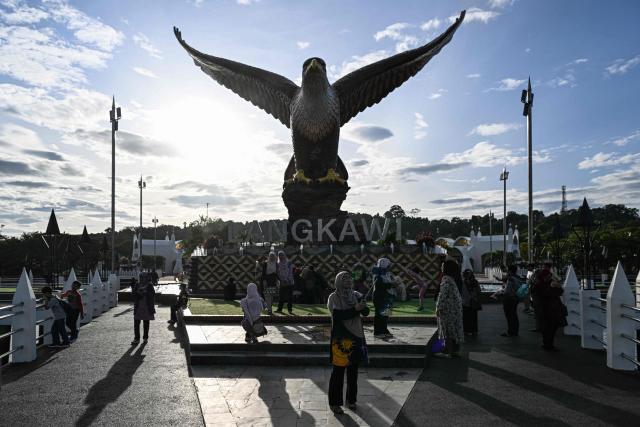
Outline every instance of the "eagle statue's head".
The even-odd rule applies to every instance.
[[[303,65],[302,74],[302,87],[306,89],[325,89],[329,84],[326,72],[326,64],[324,60],[318,57],[314,57],[306,60]]]

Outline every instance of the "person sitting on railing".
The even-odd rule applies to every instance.
[[[70,342],[75,341],[78,337],[79,330],[77,325],[78,317],[84,318],[84,311],[82,297],[79,291],[82,283],[76,280],[72,284],[72,289],[61,294],[61,298],[66,298],[71,308],[70,312],[66,318],[66,324],[71,333]]]
[[[46,286],[41,289],[45,303],[45,309],[50,309],[53,314],[53,323],[51,328],[52,344],[47,347],[51,348],[67,348],[70,344],[68,335],[65,326],[66,315],[60,299],[52,294],[52,287]],[[60,341],[62,338],[62,344]]]
[[[175,303],[170,306],[170,320],[166,323],[168,323],[173,327],[177,321],[177,311],[180,307],[183,309],[187,307],[189,298],[187,289],[187,285],[184,283],[180,283],[180,292]]]

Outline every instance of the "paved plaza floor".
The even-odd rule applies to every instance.
[[[354,411],[346,409],[344,415],[336,416],[328,409],[327,395],[328,383],[331,372],[331,367],[237,367],[193,366],[193,373],[206,425],[211,427],[262,426],[391,426],[420,373],[420,369],[360,369],[358,381],[358,408]]]

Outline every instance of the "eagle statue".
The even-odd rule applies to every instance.
[[[359,113],[379,102],[391,92],[420,71],[449,42],[464,19],[465,10],[446,31],[429,43],[417,48],[403,52],[363,67],[348,74],[331,84],[327,77],[327,66],[323,59],[316,57],[307,59],[302,66],[302,79],[300,87],[286,77],[261,69],[227,59],[204,54],[192,47],[183,40],[180,30],[174,26],[174,33],[178,41],[193,59],[195,64],[218,83],[270,114],[291,130],[293,145],[293,154],[285,173],[285,183],[315,184],[334,183],[346,185],[348,174],[345,166],[338,154],[340,128]]]

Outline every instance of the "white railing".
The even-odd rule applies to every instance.
[[[581,344],[583,348],[605,350],[607,354],[607,366],[613,369],[622,370],[637,370],[640,366],[638,359],[637,347],[640,343],[637,337],[637,332],[640,327],[640,309],[631,287],[620,262],[618,262],[612,281],[608,289],[606,298],[602,298],[600,289],[581,289],[572,266],[568,267],[564,285],[564,293],[563,298],[568,312],[567,321],[568,325],[564,329],[565,335],[577,335],[581,337]],[[635,283],[636,290],[640,290],[640,272]]]
[[[10,350],[0,355],[0,361],[9,355],[9,363],[20,363],[34,361],[37,356],[37,350],[40,346],[50,344],[52,340],[50,332],[53,320],[52,310],[45,309],[42,299],[36,300],[29,276],[24,269],[18,282],[11,305],[0,307],[0,325],[11,325],[11,331],[0,335],[0,341],[9,338],[11,339]],[[82,324],[86,324],[100,314],[117,305],[117,293],[119,289],[119,279],[114,274],[110,275],[107,282],[102,282],[97,270],[90,283],[84,285],[79,291],[82,295],[85,318],[78,321]],[[71,285],[76,279],[75,273],[72,269],[64,286],[63,291],[71,290]],[[37,335],[41,325],[45,333]],[[41,339],[41,345],[37,344]]]

